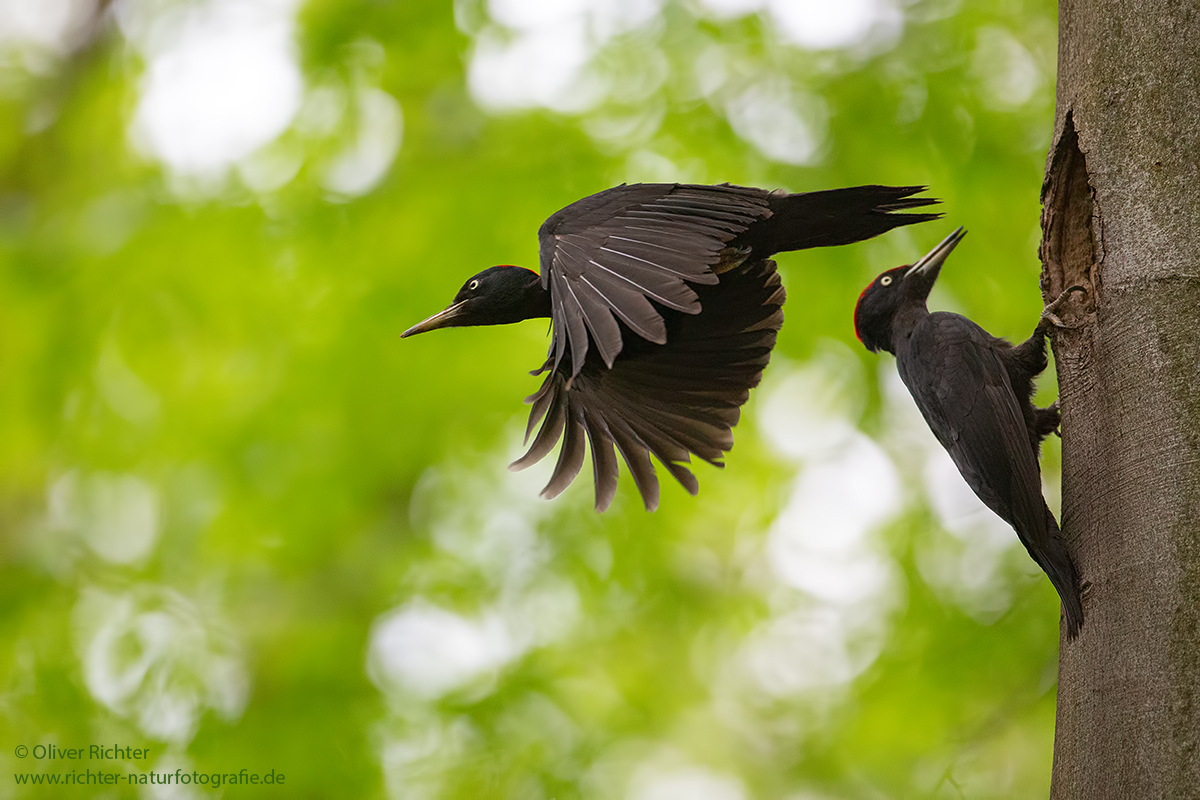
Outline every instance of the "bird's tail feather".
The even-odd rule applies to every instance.
[[[911,197],[929,188],[925,186],[893,186],[868,185],[789,195],[775,195],[770,202],[772,211],[770,253],[817,247],[842,245],[867,239],[897,227],[938,219],[941,213],[893,213],[898,211],[938,204],[939,199]]]
[[[1077,636],[1083,624],[1084,618],[1078,574],[1074,563],[1062,539],[1060,530],[1049,508],[1045,509],[1047,533],[1046,545],[1033,555],[1056,589],[1060,597],[1065,618],[1068,639],[1073,639]]]

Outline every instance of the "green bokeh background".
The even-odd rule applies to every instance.
[[[130,141],[147,62],[110,19],[77,48],[35,60],[0,38],[0,793],[0,796],[257,796],[261,789],[18,788],[10,774],[65,766],[13,755],[18,744],[150,746],[152,758],[105,769],[284,772],[287,790],[267,796],[439,798],[823,798],[1044,796],[1048,790],[1054,719],[1057,598],[1015,540],[944,530],[923,476],[933,441],[894,382],[891,358],[868,355],[853,338],[852,305],[873,274],[917,257],[960,223],[972,231],[946,267],[933,303],[969,314],[995,334],[1023,339],[1038,316],[1038,194],[1054,109],[1055,5],[1037,0],[978,3],[920,0],[890,6],[903,22],[894,36],[818,51],[787,42],[765,11],[720,17],[694,2],[671,2],[595,47],[584,75],[603,90],[577,109],[498,108],[468,86],[477,41],[515,36],[484,3],[306,0],[296,12],[296,48],[307,87],[331,87],[351,100],[341,123],[317,135],[295,126],[250,159],[283,153],[299,161],[296,176],[269,190],[252,190],[237,172],[189,181]],[[647,515],[626,475],[611,511],[594,514],[588,472],[552,504],[536,498],[550,465],[513,477],[525,410],[547,342],[545,321],[400,339],[403,329],[446,304],[466,277],[493,263],[537,264],[536,231],[544,217],[577,198],[622,181],[724,181],[797,191],[863,183],[929,184],[947,219],[841,249],[779,256],[790,299],[772,367],[747,406],[724,472],[700,464],[698,498],[665,481],[661,510]],[[864,602],[832,601],[780,576],[770,542],[787,535],[799,485],[855,445],[887,456],[891,509],[850,553],[886,576]],[[356,136],[353,87],[384,90],[403,109],[403,142],[384,179],[358,197],[333,194],[321,182],[327,161]],[[748,86],[784,86],[822,143],[806,164],[785,164],[762,153],[726,115]],[[779,442],[789,413],[841,431],[824,451]],[[434,632],[422,639],[387,640],[389,619],[422,617]],[[1044,461],[1049,496],[1056,492],[1058,449],[1050,441]]]

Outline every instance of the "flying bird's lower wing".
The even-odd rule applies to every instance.
[[[667,337],[664,345],[636,339],[608,369],[599,359],[589,359],[577,376],[560,366],[551,369],[540,389],[528,400],[532,405],[527,434],[542,423],[527,453],[510,467],[520,470],[544,458],[562,438],[558,462],[542,496],[555,497],[571,483],[582,467],[588,442],[592,453],[597,510],[605,510],[616,494],[618,471],[614,445],[627,464],[648,510],[658,507],[659,485],[650,457],[652,453],[692,495],[698,491],[697,479],[686,466],[692,454],[718,467],[733,442],[732,430],[751,389],[759,383],[782,323],[785,294],[773,261],[763,260],[721,274],[718,285],[694,287],[705,310],[701,316],[666,312]]]

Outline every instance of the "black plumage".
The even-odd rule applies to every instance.
[[[938,202],[913,196],[925,187],[864,186],[795,195],[729,185],[634,184],[615,187],[575,202],[549,217],[539,231],[541,274],[511,266],[489,268],[467,280],[450,307],[403,333],[404,337],[442,327],[499,324],[548,315],[553,324],[543,386],[527,400],[533,405],[526,437],[534,435],[529,451],[511,466],[517,470],[544,458],[562,438],[558,463],[542,496],[555,497],[578,475],[590,441],[598,511],[606,509],[615,494],[618,469],[614,446],[626,461],[648,509],[656,508],[660,491],[650,457],[652,453],[690,493],[697,493],[698,483],[686,466],[692,454],[720,467],[749,390],[758,384],[782,323],[784,291],[770,256],[777,252],[858,242],[899,226],[938,218],[938,213],[893,213]]]
[[[986,505],[1014,528],[1025,548],[1050,579],[1062,600],[1068,636],[1075,637],[1084,621],[1077,572],[1057,524],[1042,495],[1038,460],[1041,441],[1058,426],[1059,414],[1055,407],[1040,409],[1032,404],[1033,380],[1047,365],[1045,338],[1050,315],[1043,315],[1030,339],[1016,346],[994,336],[958,313],[929,312],[925,303],[945,259],[966,233],[961,227],[916,264],[891,270],[877,277],[861,295],[855,313],[856,330],[862,343],[872,351],[883,350],[895,354],[899,374],[933,433],[949,454],[967,483]]]

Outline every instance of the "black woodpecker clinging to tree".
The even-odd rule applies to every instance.
[[[445,327],[502,324],[549,315],[553,330],[542,387],[526,401],[532,403],[526,438],[542,423],[527,453],[510,467],[519,470],[545,457],[562,437],[558,461],[542,497],[554,498],[577,476],[590,441],[597,511],[606,509],[616,493],[618,465],[613,445],[620,451],[649,511],[658,505],[659,488],[650,453],[693,495],[699,486],[687,466],[691,454],[720,467],[749,390],[758,383],[782,323],[783,289],[771,256],[778,252],[859,242],[900,226],[938,218],[940,214],[892,212],[935,204],[935,199],[911,197],[926,187],[866,186],[798,194],[729,185],[634,184],[618,186],[580,200],[551,215],[539,230],[541,274],[515,266],[492,267],[469,278],[448,308],[407,330],[403,337]]]
[[[1012,526],[1034,560],[1048,576],[1061,598],[1069,638],[1076,637],[1084,621],[1077,570],[1063,542],[1058,526],[1042,495],[1038,459],[1041,441],[1059,426],[1058,408],[1037,408],[1032,404],[1033,380],[1047,365],[1045,337],[1052,319],[1052,306],[1043,315],[1029,340],[1015,346],[990,334],[970,320],[958,314],[928,311],[925,303],[946,258],[966,233],[960,227],[918,262],[884,272],[869,285],[859,299],[855,313],[856,333],[868,350],[894,353],[899,373],[933,433],[947,451],[972,490],[994,512]]]

